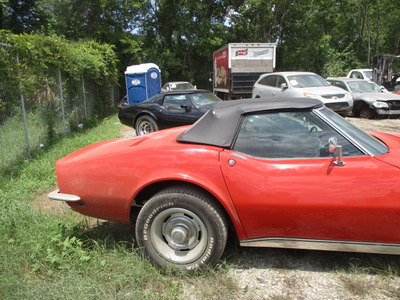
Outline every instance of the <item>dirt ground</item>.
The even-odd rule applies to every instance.
[[[400,133],[400,119],[386,119],[388,118],[380,119],[363,119],[351,117],[347,117],[346,119],[360,128],[366,131],[372,131],[391,132]]]

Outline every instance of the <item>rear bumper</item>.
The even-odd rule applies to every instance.
[[[48,194],[48,198],[52,200],[62,201],[71,202],[77,202],[81,200],[81,198],[80,197],[76,195],[60,193],[58,189],[53,191]]]

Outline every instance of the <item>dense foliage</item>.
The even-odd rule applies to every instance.
[[[212,65],[211,53],[228,42],[278,42],[278,70],[307,70],[319,73],[324,76],[345,74],[350,68],[371,66],[373,55],[383,53],[398,54],[400,45],[400,25],[398,18],[400,11],[400,2],[388,0],[371,1],[367,0],[184,0],[86,0],[0,0],[0,27],[16,33],[25,33],[38,32],[60,35],[73,40],[84,38],[114,45],[120,62],[119,70],[120,76],[127,65],[153,61],[161,67],[164,80],[189,80],[201,87],[207,87]]]
[[[49,69],[56,68],[60,68],[72,78],[79,78],[83,75],[93,80],[102,80],[106,82],[110,85],[114,84],[117,76],[116,69],[116,58],[113,50],[111,46],[90,41],[69,41],[66,39],[55,35],[49,36],[41,34],[24,34],[16,35],[8,33],[4,31],[0,31],[0,41],[5,44],[9,45],[8,50],[15,55],[4,56],[4,59],[14,59],[18,55],[22,68],[29,67],[30,73],[32,71],[38,75],[41,73],[47,73]]]

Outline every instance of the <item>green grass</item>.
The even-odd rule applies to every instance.
[[[27,125],[27,133],[25,132],[24,127],[23,118],[21,114],[14,115],[14,116],[7,119],[5,123],[0,126],[0,139],[1,143],[0,152],[0,170],[13,168],[13,166],[26,159],[28,152],[33,155],[50,146],[50,138],[55,138],[54,136],[64,134],[64,128],[60,119],[52,125],[53,136],[49,137],[48,124],[46,124],[44,112],[39,110],[31,111],[26,117]]]
[[[201,284],[208,288],[201,289],[205,297],[212,298],[219,297],[214,291],[219,289],[224,298],[235,292],[235,285],[227,275],[225,266],[195,275],[185,274],[173,274],[161,271],[151,265],[134,246],[134,237],[131,226],[100,221],[80,215],[67,209],[55,210],[38,208],[38,202],[36,198],[55,187],[55,161],[69,153],[91,143],[120,136],[121,127],[116,116],[101,121],[98,126],[70,136],[22,164],[12,172],[1,172],[0,183],[0,294],[2,299],[178,299],[184,286]],[[215,287],[217,283],[225,288]]]

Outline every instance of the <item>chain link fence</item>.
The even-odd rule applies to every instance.
[[[112,112],[119,97],[117,87],[106,87],[100,83],[94,82],[85,78],[71,78],[60,69],[48,69],[39,76],[30,73],[29,62],[21,63],[19,57],[12,50],[11,46],[4,44],[0,44],[0,63],[5,71],[0,78],[0,171],[9,168],[16,162],[27,159],[33,154],[50,145],[56,140],[67,135],[74,130],[78,130],[98,117],[107,115]]]

